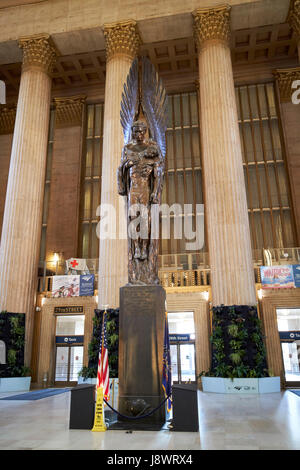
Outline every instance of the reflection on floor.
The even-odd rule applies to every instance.
[[[0,401],[0,449],[37,449],[58,450],[72,449],[142,450],[172,449],[193,450],[207,449],[227,450],[250,449],[254,450],[271,449],[287,449],[300,450],[300,397],[289,391],[279,393],[242,396],[216,394],[199,392],[199,433],[177,433],[165,430],[159,432],[143,431],[128,433],[124,431],[110,431],[99,433],[83,430],[69,430],[70,392],[35,401]],[[6,395],[2,393],[0,398]]]

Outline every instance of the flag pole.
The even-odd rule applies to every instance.
[[[96,401],[94,421],[94,426],[93,424],[92,432],[105,432],[107,429],[105,423],[104,412],[104,408],[103,395],[104,397],[103,380],[99,381],[99,377],[103,375],[103,356],[104,334],[104,326],[107,312],[106,308],[109,306],[105,306],[105,310],[103,314],[102,328],[101,331],[101,350],[99,354],[100,356],[98,365],[97,378],[96,395],[97,393]],[[100,371],[99,369],[100,366]]]

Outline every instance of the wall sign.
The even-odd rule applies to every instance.
[[[59,298],[63,297],[90,296],[94,296],[94,282],[95,276],[90,274],[85,275],[71,275],[57,276],[53,276],[52,283],[52,297]]]
[[[188,334],[169,334],[169,340],[173,342],[184,341],[190,341],[190,335]]]
[[[54,307],[54,313],[83,313],[83,306],[63,306],[61,307]]]
[[[300,288],[300,265],[293,265],[293,271],[295,287],[298,288]]]
[[[56,344],[77,344],[84,343],[84,336],[82,335],[71,335],[67,336],[67,335],[65,336],[56,336]]]
[[[294,288],[295,286],[293,270],[293,265],[280,265],[276,266],[260,266],[261,282],[263,289],[273,288],[271,289],[277,288],[275,289],[282,288]]]
[[[281,331],[280,333],[279,331],[280,340],[300,340],[300,331]]]

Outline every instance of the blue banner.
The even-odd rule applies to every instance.
[[[79,295],[82,296],[93,296],[94,294],[94,280],[95,276],[93,274],[90,274],[86,275],[80,275],[80,291]]]
[[[297,339],[299,342],[300,338],[300,331],[281,331],[279,332],[280,340],[292,340],[296,341]]]
[[[84,342],[84,336],[80,335],[70,335],[68,336],[56,336],[56,344],[83,344]]]
[[[169,334],[169,339],[171,342],[175,341],[173,342],[183,341],[181,342],[190,341],[190,335],[188,334]]]
[[[300,265],[293,265],[293,271],[295,287],[298,288],[300,287]]]
[[[294,288],[295,286],[293,272],[293,265],[280,265],[276,266],[260,266],[261,282],[263,290],[269,288],[275,289],[282,288]]]

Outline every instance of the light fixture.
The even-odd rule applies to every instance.
[[[258,293],[258,297],[260,301],[263,297],[263,290],[261,289],[259,289],[257,293]]]
[[[56,264],[59,260],[59,254],[55,252],[53,255],[53,260]]]
[[[202,294],[205,300],[208,301],[209,299],[209,292],[207,291],[203,291]]]

